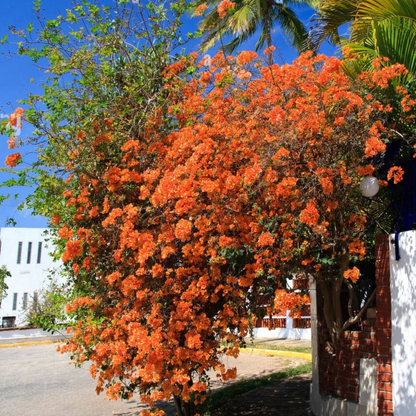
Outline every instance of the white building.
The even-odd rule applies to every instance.
[[[24,323],[24,310],[33,297],[35,293],[41,289],[49,286],[50,278],[59,279],[59,275],[53,275],[53,270],[58,268],[59,264],[53,260],[49,253],[53,251],[52,243],[44,240],[48,239],[46,234],[47,230],[42,228],[10,228],[0,228],[0,266],[5,265],[11,276],[4,281],[9,286],[7,297],[2,300],[0,306],[0,327],[18,326]]]

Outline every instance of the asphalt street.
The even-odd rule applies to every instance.
[[[42,344],[38,345],[17,346],[0,349],[0,416],[102,416],[113,415],[136,416],[143,408],[139,401],[134,399],[130,401],[112,401],[104,400],[104,395],[96,396],[95,391],[95,380],[91,377],[87,365],[80,369],[68,364],[70,358],[55,351],[57,344]],[[225,359],[225,364],[230,367],[238,366],[239,377],[247,377],[260,376],[305,362],[298,358],[262,356],[253,354],[242,354],[238,359],[230,358]]]

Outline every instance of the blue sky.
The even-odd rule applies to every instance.
[[[38,86],[47,76],[35,66],[28,57],[16,56],[10,58],[1,54],[0,59],[0,113],[3,117],[12,112],[16,108],[20,106],[17,101],[27,96],[28,92],[42,92]],[[0,188],[0,194],[19,194],[17,199],[12,198],[0,205],[0,227],[4,227],[8,218],[15,218],[18,227],[44,227],[48,224],[45,218],[33,216],[28,208],[17,212],[17,207],[31,189],[19,188],[7,190]],[[34,23],[36,19],[33,9],[33,0],[20,0],[19,2],[7,1],[2,1],[2,10],[0,16],[0,37],[10,33],[9,27],[13,26],[17,29],[26,28],[29,23]],[[64,0],[45,0],[44,5],[47,18],[53,18],[70,5],[70,1]],[[0,135],[0,166],[4,166],[4,158],[10,153],[7,143],[7,137]],[[1,53],[14,52],[16,47],[12,45],[4,45],[0,49]],[[30,135],[31,127],[24,124],[20,136]],[[0,172],[0,181],[6,180],[7,174]],[[31,78],[35,79],[37,83],[30,83]]]
[[[28,58],[20,56],[8,57],[0,54],[0,116],[4,117],[18,107],[17,100],[24,98],[30,92],[41,93],[40,84],[46,79],[46,75],[33,64]],[[0,18],[0,38],[5,34],[9,33],[9,27],[13,26],[17,29],[26,28],[29,23],[34,23],[36,28],[36,17],[33,11],[33,0],[7,1],[3,0]],[[47,227],[47,222],[45,218],[32,216],[28,208],[18,212],[17,207],[31,189],[13,189],[8,191],[0,187],[0,194],[14,194],[19,193],[17,199],[9,199],[0,206],[0,227],[4,227],[8,218],[15,218],[18,227]],[[71,0],[43,0],[42,5],[46,19],[52,19],[61,14],[65,14],[65,9],[71,7]],[[292,50],[280,35],[277,27],[274,36],[275,44],[279,47],[281,56],[285,63],[291,63],[297,56],[296,51]],[[0,135],[0,166],[4,166],[4,159],[10,152],[7,145],[7,138]],[[310,18],[312,11],[304,7],[297,8],[297,14],[306,24]],[[194,31],[197,27],[197,19],[186,19],[184,27],[184,33]],[[254,49],[255,39],[251,39],[242,47],[246,50]],[[31,127],[25,124],[21,132],[22,137],[30,135]],[[321,52],[329,55],[334,53],[334,49],[325,44]],[[7,44],[0,47],[0,52],[12,51],[16,48]],[[198,41],[194,40],[188,46],[188,51],[197,50]],[[7,178],[6,174],[0,172],[0,183]],[[30,160],[30,156],[24,156],[23,160]],[[103,0],[107,5],[112,0]],[[213,50],[209,54],[213,54],[217,51]],[[277,58],[277,63],[281,63]],[[32,77],[35,82],[31,82]]]

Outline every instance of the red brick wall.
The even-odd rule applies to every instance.
[[[304,329],[311,328],[311,320],[308,316],[307,318],[294,318],[292,324],[292,328],[299,329]]]
[[[376,358],[376,343],[375,328],[370,325],[365,325],[363,330],[359,331],[346,331],[340,342],[339,348],[335,355],[325,350],[325,344],[321,343],[319,346],[319,372],[321,393],[328,393],[334,396],[344,398],[358,403],[359,393],[359,363],[361,358]],[[324,335],[319,338],[324,339]],[[321,330],[324,331],[324,325]]]
[[[320,386],[321,393],[325,393],[357,402],[359,398],[359,364],[361,358],[375,358],[377,362],[377,376],[378,416],[393,416],[392,387],[391,327],[390,277],[389,262],[389,245],[388,236],[380,236],[376,241],[376,319],[365,319],[359,331],[346,331],[340,342],[339,350],[334,354],[326,351],[324,341],[328,338],[322,316],[320,316],[319,372]]]
[[[286,328],[286,318],[271,318],[273,319],[268,318],[264,318],[262,319],[257,319],[255,327],[258,328],[267,328],[271,329]]]

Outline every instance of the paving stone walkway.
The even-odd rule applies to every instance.
[[[288,379],[282,380],[266,387],[259,388],[246,393],[233,400],[222,409],[214,413],[212,416],[307,416],[311,415],[309,407],[309,395],[311,379],[311,374],[306,374]]]

